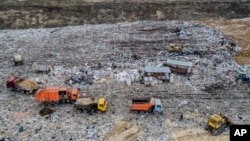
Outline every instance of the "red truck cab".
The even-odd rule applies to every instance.
[[[7,85],[6,83],[7,88],[15,88],[15,81],[19,78],[14,77],[10,77],[7,81]]]

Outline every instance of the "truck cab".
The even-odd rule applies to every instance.
[[[78,89],[77,88],[73,88],[71,92],[71,100],[76,101],[78,98],[79,93],[78,95]]]
[[[101,97],[98,101],[97,105],[97,109],[103,112],[105,112],[107,108],[107,104],[106,99],[102,98]]]
[[[155,104],[153,109],[152,110],[153,113],[159,112],[158,113],[162,114],[164,110],[163,105],[160,99],[155,99]]]
[[[14,81],[18,78],[14,77],[10,77],[7,81],[7,85],[6,83],[7,88],[15,88],[15,84]]]
[[[244,83],[242,82],[250,84],[250,75],[244,74],[238,74],[240,75],[236,76],[236,82],[239,83]]]

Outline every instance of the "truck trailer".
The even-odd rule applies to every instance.
[[[35,96],[35,100],[38,102],[53,102],[70,103],[76,101],[78,99],[79,93],[77,88],[74,88],[70,91],[68,88],[64,87],[59,87],[55,86],[54,88],[53,86],[51,87],[40,88],[36,93]]]

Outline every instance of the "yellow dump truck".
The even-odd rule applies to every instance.
[[[78,113],[81,113],[85,111],[89,113],[94,112],[96,112],[98,110],[102,112],[105,112],[107,109],[107,102],[105,98],[79,98],[79,100],[78,98],[74,104],[74,107]]]

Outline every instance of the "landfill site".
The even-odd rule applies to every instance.
[[[0,137],[0,141],[229,141],[229,125],[236,124],[250,124],[250,62],[249,58],[250,48],[250,19],[246,17],[238,19],[207,19],[183,20],[179,19],[145,20],[127,21],[111,23],[70,25],[46,28],[42,27],[19,29],[5,27],[0,32]]]

